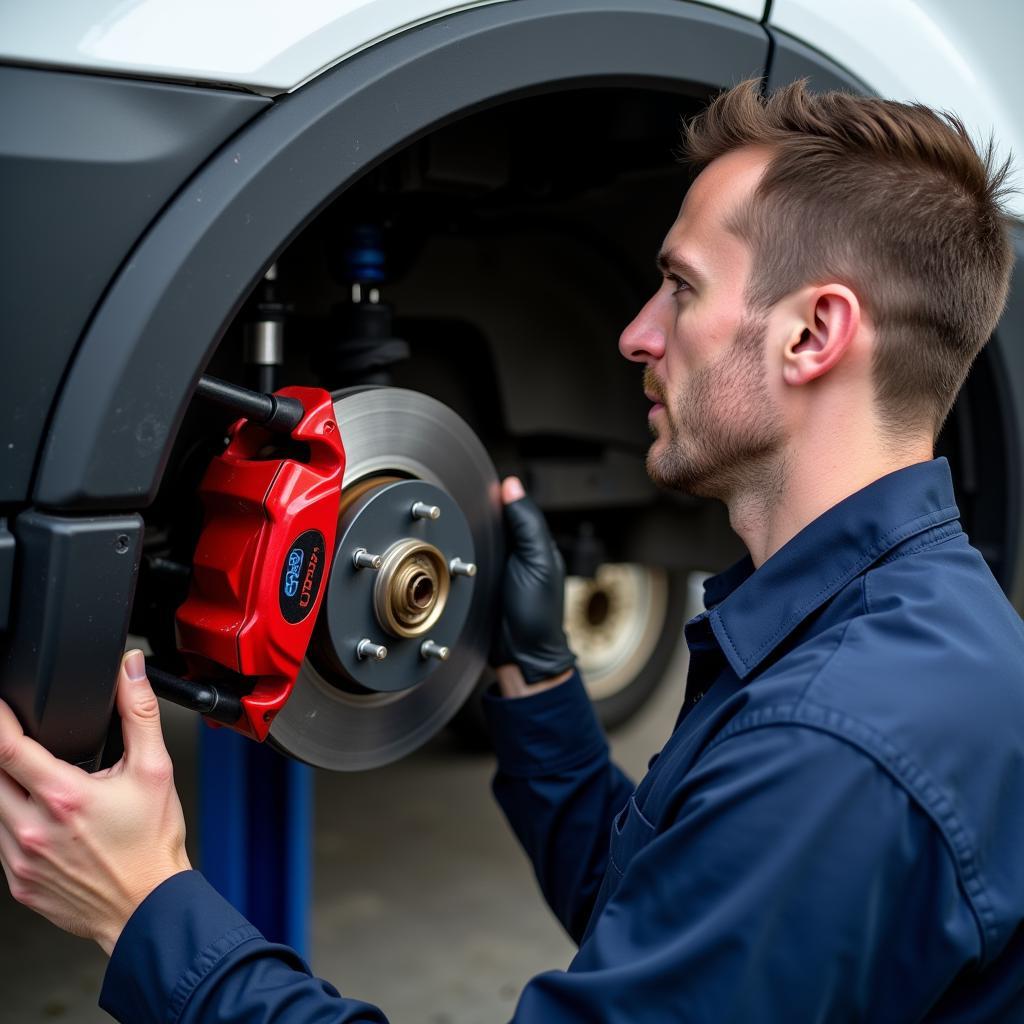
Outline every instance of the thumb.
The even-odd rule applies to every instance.
[[[117,707],[121,720],[125,755],[127,763],[151,760],[166,757],[166,752],[160,722],[159,703],[146,675],[145,660],[142,650],[132,649],[123,658],[117,686]]]
[[[510,552],[516,555],[529,565],[544,565],[550,561],[550,552],[553,542],[543,512],[527,495],[513,502],[504,506],[504,516]]]
[[[501,488],[501,495],[503,504],[509,504],[522,498],[526,495],[525,489],[520,479],[515,476],[509,476],[502,481]]]

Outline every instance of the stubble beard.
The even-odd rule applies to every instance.
[[[649,427],[656,440],[647,454],[646,469],[655,484],[688,494],[719,499],[729,504],[741,495],[767,504],[784,485],[783,432],[780,414],[770,399],[764,362],[767,326],[762,319],[744,318],[729,350],[716,364],[696,370],[686,388],[671,404],[666,400],[662,417],[667,423],[667,438],[652,419]],[[645,390],[665,398],[650,367],[644,373]]]

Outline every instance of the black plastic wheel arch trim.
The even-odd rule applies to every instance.
[[[245,122],[270,105],[270,100],[237,92],[33,68],[0,66],[0,306],[4,312],[0,401],[0,506],[27,502],[46,423],[66,369],[91,314],[128,252],[179,186]]]
[[[112,711],[120,655],[124,647],[137,576],[143,525],[138,514],[80,517],[52,515],[32,509],[21,513],[14,522],[16,552],[10,640],[0,651],[0,696],[13,707],[26,732],[58,756],[89,770],[98,767]]]
[[[85,333],[53,418],[33,493],[39,506],[84,508],[139,508],[152,501],[195,382],[251,288],[285,245],[338,194],[388,155],[439,125],[508,98],[579,86],[623,84],[702,93],[764,72],[768,35],[756,22],[680,0],[519,0],[462,12],[385,41],[316,78],[309,85],[281,99],[234,138],[182,190],[132,253]]]
[[[15,553],[15,541],[13,535],[8,528],[6,519],[0,517],[0,632],[5,631],[8,627],[11,608],[11,595],[13,586]]]

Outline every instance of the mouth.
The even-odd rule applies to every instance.
[[[644,391],[645,397],[653,404],[648,414],[650,416],[663,409],[664,408],[664,404],[660,397],[647,390]]]
[[[643,373],[642,387],[644,395],[653,404],[648,414],[649,419],[659,412],[664,410],[666,400],[662,383],[652,366],[646,366]]]

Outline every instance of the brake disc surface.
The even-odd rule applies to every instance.
[[[336,667],[346,663],[347,647],[336,652],[336,658],[306,657],[291,696],[271,727],[269,741],[288,755],[316,766],[339,771],[365,770],[397,760],[423,744],[446,724],[473,690],[485,664],[496,611],[496,599],[504,558],[499,481],[487,452],[469,426],[448,407],[421,393],[395,388],[366,388],[335,392],[334,407],[347,457],[342,490],[342,523],[368,501],[346,502],[346,494],[360,495],[398,480],[419,480],[440,489],[457,506],[471,537],[475,571],[470,608],[461,608],[453,618],[464,619],[453,642],[451,632],[444,635],[450,654],[408,687],[380,692],[369,690],[352,677]],[[339,587],[334,573],[351,573],[352,553],[339,548],[334,564],[330,591],[320,612],[319,643],[338,642],[337,621],[356,612],[370,622],[365,586]],[[420,641],[386,636],[390,659],[392,651]],[[339,544],[352,533],[339,529]],[[346,601],[361,602],[349,610]],[[369,523],[380,530],[379,520]]]

